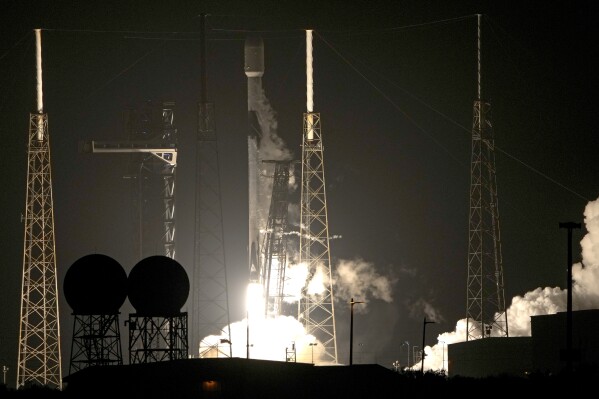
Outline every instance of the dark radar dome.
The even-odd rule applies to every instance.
[[[63,289],[65,297],[74,314],[113,314],[118,313],[127,296],[127,275],[124,269],[115,259],[103,254],[91,254],[82,257],[73,263],[66,273],[63,284]]]
[[[166,256],[158,255],[145,258],[136,264],[128,275],[128,296],[131,304],[140,316],[174,316],[180,314],[180,310],[187,300],[190,288],[189,280],[185,269],[175,260]]]

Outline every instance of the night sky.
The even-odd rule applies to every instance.
[[[134,250],[130,184],[123,179],[130,157],[118,154],[86,154],[78,152],[78,141],[124,139],[123,110],[147,101],[175,100],[175,122],[179,136],[179,161],[177,169],[177,260],[187,269],[193,262],[195,136],[200,88],[200,12],[208,13],[208,101],[215,102],[231,320],[242,320],[247,272],[247,97],[242,44],[247,34],[259,32],[265,43],[264,89],[276,114],[277,132],[296,159],[300,159],[303,114],[306,110],[305,29],[314,29],[314,111],[321,114],[329,224],[332,264],[361,261],[372,265],[377,275],[391,283],[392,301],[385,301],[366,289],[354,322],[354,363],[379,363],[390,368],[394,360],[406,361],[406,348],[400,344],[421,345],[423,317],[437,322],[427,326],[427,345],[435,344],[438,334],[453,331],[466,312],[466,292],[471,129],[476,86],[476,15],[483,14],[482,91],[491,104],[495,136],[498,196],[506,301],[541,287],[565,287],[568,234],[558,223],[572,221],[584,224],[573,236],[575,263],[581,260],[580,241],[586,233],[583,213],[588,203],[599,198],[599,142],[596,137],[597,7],[593,1],[301,1],[174,1],[170,2],[112,1],[97,2],[4,0],[0,4],[0,133],[3,144],[0,241],[3,255],[0,268],[0,364],[9,366],[8,384],[15,382],[22,262],[29,112],[35,112],[35,28],[42,28],[44,109],[49,118],[59,290],[68,267],[85,254],[102,253],[115,258],[128,272],[138,261]],[[349,342],[349,305],[343,297],[335,304],[339,361],[347,363]],[[72,319],[66,299],[60,298],[64,375],[68,369]],[[123,317],[132,310],[127,301],[121,310]]]

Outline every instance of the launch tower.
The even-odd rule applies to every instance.
[[[466,341],[488,337],[508,337],[508,324],[505,306],[503,272],[499,220],[493,132],[490,103],[482,99],[481,86],[481,15],[477,15],[477,45],[478,97],[474,103],[472,138],[469,226],[468,272],[467,283],[467,332]]]
[[[323,291],[318,293],[308,292],[307,286],[303,288],[299,304],[298,319],[304,326],[307,334],[312,334],[322,343],[323,349],[322,358],[325,363],[337,363],[337,351],[330,253],[325,179],[324,168],[324,147],[321,133],[320,114],[313,111],[312,48],[312,30],[306,30],[307,92],[307,111],[304,115],[303,124],[301,190],[300,262],[308,266],[308,283],[317,273],[322,275],[324,284]]]
[[[281,316],[284,291],[285,273],[287,261],[287,230],[289,177],[291,161],[270,161],[266,160],[262,162],[274,163],[273,184],[270,207],[266,229],[264,236],[263,253],[264,265],[263,282],[265,297],[265,317]]]
[[[24,221],[25,225],[21,304],[17,380],[16,388],[20,388],[28,384],[47,386],[62,389],[62,381],[59,312],[57,290],[57,275],[55,245],[53,199],[50,148],[48,126],[48,117],[43,108],[41,48],[41,29],[36,29],[37,107],[37,112],[30,115],[28,149],[28,163],[26,201]]]

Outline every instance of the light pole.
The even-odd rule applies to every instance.
[[[249,311],[250,310],[246,311],[246,358],[249,359],[250,357],[250,345],[249,326]]]
[[[567,373],[572,373],[572,360],[573,355],[572,346],[572,290],[573,286],[572,275],[572,230],[575,228],[582,228],[580,223],[569,222],[563,223],[559,222],[559,228],[567,228],[568,232],[568,248],[567,271],[567,314],[566,341],[567,348],[566,352],[567,358]]]
[[[361,303],[365,303],[362,301],[356,301],[355,302],[353,298],[351,298],[350,303],[350,346],[349,365],[351,366],[353,362],[353,324],[354,314],[353,307],[354,309],[354,304]]]
[[[313,357],[314,351],[314,346],[317,346],[317,343],[313,342],[315,343],[309,343],[309,345],[311,348],[311,363],[314,364],[314,355]]]
[[[7,371],[10,369],[6,366],[4,365],[2,366],[3,376],[3,384],[6,385],[6,377]]]
[[[445,341],[440,341],[442,340],[438,341],[442,344],[442,371],[445,372]]]
[[[421,359],[421,373],[424,374],[424,363],[425,353],[424,349],[425,347],[425,336],[426,326],[427,324],[436,323],[433,321],[427,321],[425,316],[424,318],[423,325],[422,348]]]

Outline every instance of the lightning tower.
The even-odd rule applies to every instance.
[[[17,388],[30,384],[62,389],[62,379],[59,313],[57,291],[57,276],[54,229],[54,220],[50,149],[48,127],[48,117],[43,108],[41,45],[41,30],[36,28],[37,112],[30,114],[28,150],[28,165],[26,198],[23,266],[17,379]]]
[[[312,46],[312,30],[306,30],[306,37],[307,113],[304,112],[302,150],[300,251],[300,263],[306,264],[309,272],[307,282],[311,281],[316,275],[320,275],[324,284],[323,291],[319,293],[308,292],[307,286],[303,288],[298,311],[298,319],[304,326],[307,334],[313,334],[323,345],[323,362],[337,363],[337,351],[330,253],[324,167],[324,149],[321,132],[320,114],[313,112]]]
[[[508,337],[508,324],[505,306],[502,259],[500,235],[493,132],[490,103],[482,99],[481,86],[481,14],[477,18],[477,98],[474,102],[472,139],[469,226],[468,270],[467,285],[467,332],[466,340],[471,340],[494,336]]]
[[[192,293],[192,324],[190,346],[193,354],[199,349],[199,357],[216,357],[220,356],[231,357],[230,322],[226,265],[225,259],[218,148],[214,117],[214,104],[207,102],[205,15],[201,15],[200,64],[201,86],[201,96],[199,106],[199,122],[196,149],[196,206],[194,263]],[[204,339],[211,335],[225,336],[221,341],[228,344],[224,347]]]

